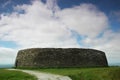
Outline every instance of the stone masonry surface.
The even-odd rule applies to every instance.
[[[43,68],[54,67],[107,67],[108,65],[105,53],[101,51],[93,49],[89,49],[75,48],[31,48],[29,49],[20,50],[17,55],[15,65],[17,67],[39,67]]]

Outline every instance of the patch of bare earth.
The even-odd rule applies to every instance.
[[[29,70],[25,70],[13,69],[8,69],[11,70],[16,70],[24,72],[35,76],[39,79],[37,80],[73,80],[67,76],[55,75],[56,74],[44,73],[36,71]]]

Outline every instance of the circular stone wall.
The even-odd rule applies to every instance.
[[[32,49],[27,49],[21,50],[19,51],[17,56],[15,66],[18,67],[44,67],[42,68],[51,67],[104,67],[108,66],[107,60],[104,52],[97,50],[92,49],[88,49],[72,48],[30,48]]]

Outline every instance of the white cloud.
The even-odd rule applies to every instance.
[[[78,6],[71,8],[60,10],[56,11],[54,17],[52,11],[56,9],[55,7],[53,6],[58,7],[56,3],[55,5],[56,0],[53,0],[52,4],[49,0],[47,2],[47,4],[45,4],[37,0],[30,5],[25,5],[27,4],[21,5],[19,5],[14,8],[18,13],[17,12],[13,12],[13,13],[6,16],[1,15],[2,20],[1,21],[1,25],[3,24],[7,24],[3,27],[2,25],[0,32],[6,36],[3,36],[2,39],[5,40],[13,41],[17,42],[19,45],[24,46],[30,46],[39,45],[40,47],[63,47],[67,45],[61,45],[61,40],[62,38],[62,42],[69,42],[69,44],[73,45],[73,44],[78,46],[78,45],[75,39],[73,39],[71,37],[71,33],[72,34],[69,29],[75,30],[83,36],[95,37],[102,31],[107,28],[107,17],[101,12],[96,9],[96,7],[91,4],[82,4],[79,6]],[[25,12],[24,14],[19,14],[19,9],[20,10],[26,11]],[[7,35],[5,35],[6,33]],[[72,39],[72,42],[71,41],[71,40]],[[65,44],[67,43],[63,43]],[[59,45],[60,43],[60,46]]]
[[[118,58],[120,58],[118,51],[120,51],[120,49],[118,45],[119,43],[120,37],[120,33],[116,33],[109,29],[108,19],[106,15],[102,12],[97,9],[96,6],[95,6],[91,4],[82,4],[78,6],[73,6],[75,7],[63,9],[61,10],[56,3],[56,0],[53,0],[52,2],[49,0],[47,2],[47,4],[40,2],[42,1],[36,0],[31,3],[33,4],[28,4],[18,5],[14,7],[14,9],[15,11],[11,13],[6,15],[2,14],[0,16],[1,16],[0,23],[0,39],[4,41],[12,41],[16,42],[19,46],[21,48],[40,47],[87,47],[99,49],[107,52],[107,56],[111,59],[108,60],[112,60],[112,55],[113,57],[115,53],[118,56],[116,60],[118,60]],[[72,30],[76,32],[82,37],[85,37],[79,41],[83,44],[82,45],[78,44],[76,37],[73,37],[72,34],[74,34],[70,31]],[[98,37],[102,32],[103,34],[103,35],[99,37]],[[22,14],[19,12],[23,11],[23,13]],[[110,53],[110,57],[109,55]]]
[[[16,56],[17,52],[18,51],[10,48],[0,47],[0,64],[13,64],[15,61]]]
[[[53,13],[59,10],[59,8],[57,4],[57,0],[47,0],[46,4],[48,9],[52,10]]]
[[[62,22],[66,24],[69,28],[76,31],[80,34],[86,36],[92,37],[96,37],[100,33],[106,29],[107,29],[108,25],[108,21],[106,15],[102,12],[101,12],[98,10],[97,9],[94,5],[90,4],[81,4],[80,6],[76,6],[72,8],[62,9],[64,10],[59,11],[57,15],[59,16]]]
[[[25,12],[25,14],[21,14],[14,12],[11,14],[7,16],[1,16],[2,18],[1,23],[2,21],[1,25],[3,24],[7,24],[3,26],[2,26],[0,30],[1,34],[4,35],[1,39],[3,40],[14,41],[20,45],[20,46],[25,47],[30,47],[34,46],[39,47],[63,47],[68,45],[72,46],[71,47],[75,45],[78,46],[75,40],[71,38],[70,40],[70,36],[71,34],[61,22],[59,22],[59,20],[52,16],[53,14],[51,10],[46,7],[49,6],[42,3],[43,2],[36,1],[31,4],[33,5],[22,5],[16,6],[15,10],[24,10]],[[65,44],[67,45],[62,45],[60,44]],[[62,38],[62,43],[61,41]],[[5,35],[6,34],[8,35]]]

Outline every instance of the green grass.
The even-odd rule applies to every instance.
[[[0,69],[0,80],[37,80],[37,78],[33,76],[23,72],[18,71],[14,71],[10,70]]]
[[[68,76],[72,78],[72,80],[120,80],[120,67],[110,67],[106,68],[60,68],[56,69],[58,68],[54,69],[56,68],[51,69],[53,68],[45,69],[34,69],[32,70],[37,70],[38,71],[50,73],[64,75]]]

